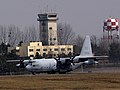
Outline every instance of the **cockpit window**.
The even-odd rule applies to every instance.
[[[31,65],[34,67],[38,67],[40,65]]]
[[[35,65],[32,66],[35,67]]]

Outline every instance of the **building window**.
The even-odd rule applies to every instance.
[[[36,51],[40,51],[40,49],[36,49]]]
[[[52,39],[53,38],[50,38],[50,42]]]
[[[56,40],[56,38],[53,39]]]
[[[50,44],[50,45],[54,45],[51,41]]]
[[[66,49],[71,51],[71,48]]]
[[[52,30],[52,27],[49,27],[50,30]]]
[[[57,47],[56,49],[55,47],[54,51],[58,51]]]
[[[43,51],[47,51],[47,49],[43,49]]]
[[[16,52],[19,52],[19,50],[16,50]]]
[[[61,48],[61,51],[65,51],[65,48]]]
[[[30,55],[30,57],[34,57],[34,55]]]
[[[34,49],[29,49],[30,52],[34,51],[32,50]]]
[[[43,53],[43,57],[46,57],[46,53]]]

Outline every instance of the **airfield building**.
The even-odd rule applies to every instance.
[[[60,55],[67,56],[71,54],[73,54],[73,45],[58,45],[57,28],[57,19],[58,21],[57,13],[46,13],[42,14],[38,14],[38,18],[37,20],[39,23],[39,32],[40,30],[39,36],[39,40],[40,38],[39,42],[34,42],[22,43],[22,45],[21,46],[11,47],[8,48],[8,52],[13,52],[20,56],[21,57],[34,57],[39,54],[40,56],[45,57],[49,56],[52,57],[58,57]]]
[[[40,40],[43,44],[44,45],[57,45],[58,44],[57,35],[57,22],[58,18],[57,17],[57,13],[45,13],[43,14],[38,14],[38,18],[37,21],[39,21],[39,29],[40,33],[39,37],[40,35]]]
[[[22,43],[21,46],[11,47],[8,48],[8,52],[14,52],[21,57],[35,57],[36,55],[37,54],[38,54],[43,57],[58,57],[59,55],[63,55],[67,56],[73,53],[73,45],[52,45],[48,46],[50,45],[46,46],[44,46],[43,47],[42,42],[31,42],[27,43]]]

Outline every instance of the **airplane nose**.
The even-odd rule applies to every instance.
[[[30,71],[31,69],[31,65],[27,65],[25,68]]]

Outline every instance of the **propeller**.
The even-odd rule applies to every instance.
[[[32,63],[31,60],[24,60],[22,57],[21,59],[20,57],[19,64],[15,65],[20,68],[24,68],[30,63]]]
[[[16,67],[23,68],[25,68],[24,61],[23,59],[20,59],[19,64],[16,65]]]
[[[72,62],[74,66],[75,65],[74,60],[75,56],[71,57],[70,56],[71,64]]]
[[[18,60],[19,59],[15,60],[8,60],[5,62],[9,63],[13,63],[18,62],[20,63],[16,64],[16,67],[19,68],[25,68],[28,64],[34,62],[32,61],[28,59],[29,60],[23,60],[25,59],[21,58]]]

